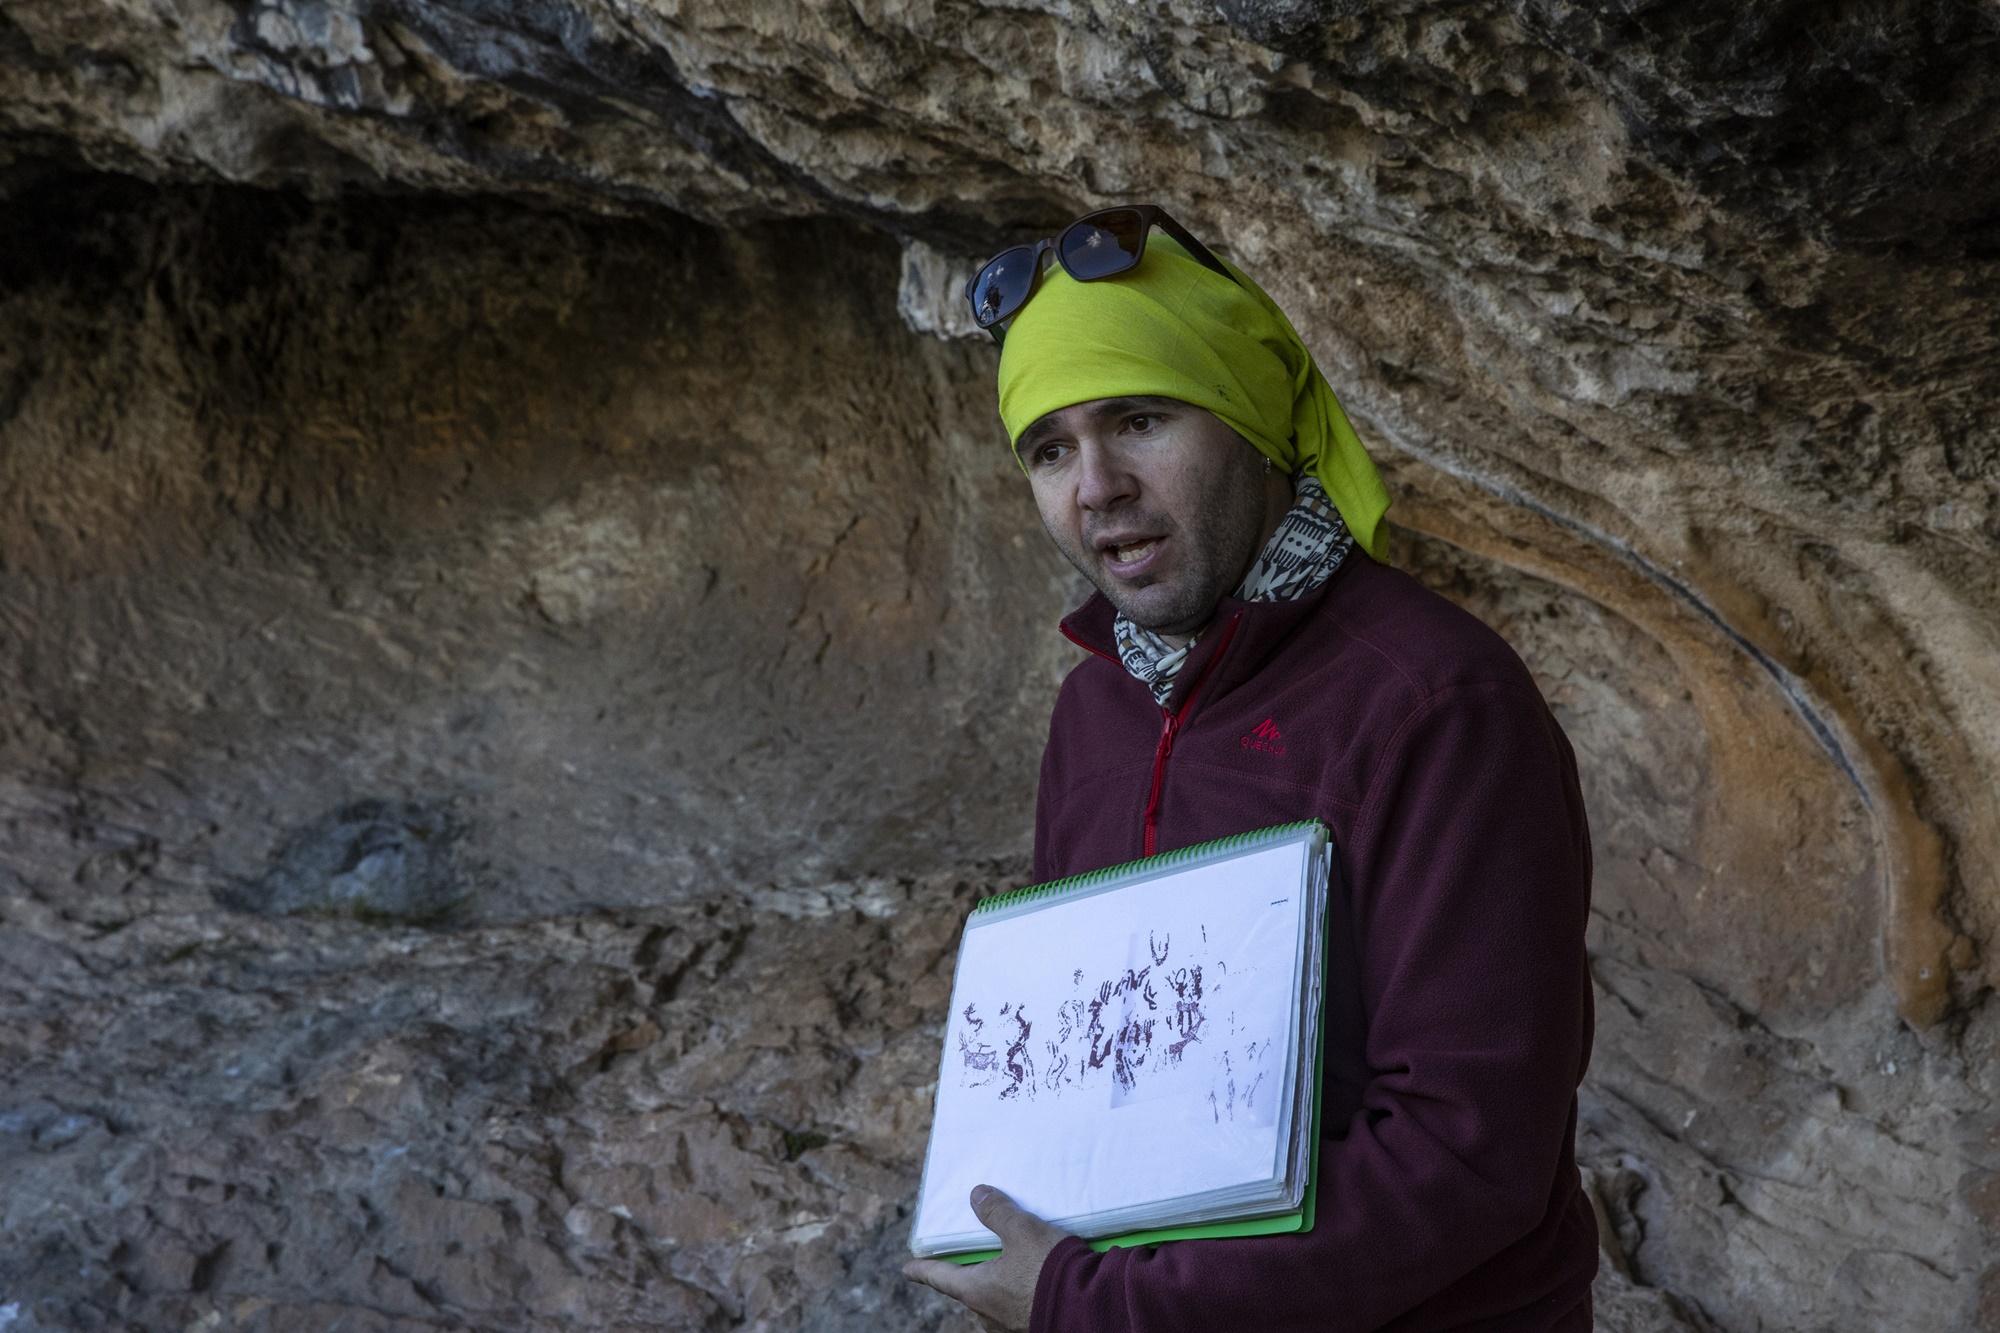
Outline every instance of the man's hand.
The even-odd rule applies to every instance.
[[[1029,1328],[1038,1277],[1048,1254],[1068,1233],[1020,1209],[1007,1195],[991,1186],[979,1185],[971,1193],[971,1205],[980,1222],[999,1236],[1003,1250],[996,1258],[969,1266],[934,1260],[912,1260],[901,1270],[907,1279],[925,1284],[966,1305],[992,1327],[1013,1332]]]

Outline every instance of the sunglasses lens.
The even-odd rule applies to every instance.
[[[1130,209],[1113,209],[1091,215],[1067,228],[1058,242],[1060,256],[1066,269],[1074,278],[1085,281],[1125,271],[1136,265],[1142,249],[1146,229],[1138,212]]]
[[[1035,275],[1037,255],[1034,247],[1020,246],[1005,251],[988,262],[975,278],[968,293],[977,325],[987,329],[1019,312],[1031,291]]]

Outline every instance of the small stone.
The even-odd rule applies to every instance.
[[[230,906],[267,915],[338,915],[388,923],[424,924],[435,921],[471,899],[475,886],[455,850],[467,828],[446,810],[408,802],[369,800],[344,805],[287,836],[272,857],[270,868],[261,877],[219,894]]]

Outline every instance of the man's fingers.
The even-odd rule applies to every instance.
[[[967,1266],[936,1260],[911,1260],[903,1266],[902,1273],[906,1279],[926,1285],[956,1300],[963,1302],[970,1286],[970,1277]]]
[[[914,1259],[901,1269],[907,1280],[922,1283],[959,1302],[978,1315],[988,1329],[1026,1329],[1030,1321],[1034,1296],[1046,1258],[1066,1233],[1017,1206],[1005,1193],[983,1184],[972,1191],[971,1204],[979,1221],[998,1235],[1003,1247],[999,1256],[977,1264],[963,1265],[935,1260]]]

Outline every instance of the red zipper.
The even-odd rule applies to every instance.
[[[1179,717],[1163,709],[1163,727],[1156,749],[1150,794],[1144,817],[1143,856],[1154,855],[1156,839],[1156,822],[1166,763],[1171,753],[1173,741],[1179,726]]]
[[[1242,615],[1241,610],[1231,617],[1215,650],[1192,686],[1178,714],[1162,708],[1163,724],[1156,751],[1150,793],[1144,816],[1143,856],[1155,855],[1158,813],[1167,763],[1172,751],[1174,740],[1181,726],[1191,711],[1202,688],[1227,649]]]
[[[1067,624],[1059,624],[1058,629],[1074,645],[1124,670],[1123,665],[1118,658],[1091,645],[1071,631]]]

